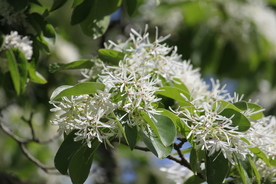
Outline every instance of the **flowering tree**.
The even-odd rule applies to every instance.
[[[83,59],[64,64],[54,63],[49,66],[49,71],[54,74],[64,70],[81,69],[82,78],[74,85],[61,85],[52,92],[50,98],[51,110],[56,116],[50,120],[53,125],[57,125],[59,134],[64,134],[64,139],[58,149],[54,158],[55,167],[61,174],[69,176],[74,184],[84,183],[91,171],[92,163],[98,149],[102,144],[107,149],[116,147],[119,143],[129,146],[129,151],[138,150],[150,152],[160,159],[168,158],[176,163],[170,168],[162,167],[161,170],[167,173],[169,178],[178,183],[201,183],[206,182],[211,184],[230,183],[275,183],[276,164],[275,157],[275,132],[276,120],[274,116],[265,116],[263,107],[250,101],[246,101],[237,94],[231,95],[218,80],[212,79],[210,85],[204,81],[198,69],[194,69],[190,61],[183,60],[176,47],[165,44],[168,37],[158,36],[159,32],[157,27],[154,40],[150,35],[146,24],[144,31],[131,29],[128,40],[117,42],[110,41],[104,44],[104,48],[98,49],[98,55],[91,59]],[[38,1],[32,0],[19,2],[4,0],[1,7],[5,11],[1,11],[1,71],[2,85],[5,92],[13,91],[14,95],[20,95],[25,92],[26,86],[30,81],[42,84],[46,84],[46,79],[36,71],[41,49],[50,52],[48,41],[55,39],[55,29],[45,20],[51,13],[64,6],[67,0],[57,0],[41,14],[30,10],[35,5],[42,6]],[[123,5],[129,15],[134,14],[139,1],[131,0],[121,1],[75,0],[72,6],[73,10],[71,18],[71,25],[79,24],[84,34],[95,39],[101,37],[109,27],[110,15]],[[47,172],[53,169],[47,167],[31,156],[24,144],[30,142],[43,143],[35,137],[30,117],[28,121],[32,135],[30,140],[23,140],[15,134],[1,121],[1,126],[3,130],[18,142],[24,154],[32,161]]]

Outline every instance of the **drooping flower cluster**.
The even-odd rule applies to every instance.
[[[19,35],[17,31],[11,31],[11,33],[10,34],[5,36],[5,40],[3,45],[3,49],[8,49],[13,48],[18,49],[25,55],[26,59],[30,60],[33,54],[32,42],[27,36],[21,37],[23,36]]]

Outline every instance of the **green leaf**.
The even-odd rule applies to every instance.
[[[27,61],[24,54],[21,51],[17,50],[13,50],[14,55],[16,59],[19,73],[20,77],[19,79],[20,83],[20,91],[23,92],[25,91],[25,88],[27,84],[27,78],[28,74],[27,69]]]
[[[72,157],[82,145],[81,141],[76,142],[75,140],[74,142],[75,132],[77,131],[72,131],[66,138],[62,143],[55,156],[54,160],[55,166],[60,173],[65,175],[67,172],[69,165],[70,161]]]
[[[76,152],[76,153],[72,158],[69,165],[69,173],[71,180],[73,184],[83,184],[86,180],[89,174],[92,164],[94,155],[92,154],[88,154],[89,152],[87,147],[83,147]]]
[[[249,179],[247,174],[243,167],[242,166],[242,165],[238,159],[236,158],[238,173],[239,171],[239,175],[242,180],[243,184],[249,184],[249,180],[247,179]]]
[[[199,169],[199,162],[200,164],[197,152],[194,147],[193,149],[192,147],[190,154],[190,165],[192,170],[196,175]]]
[[[87,178],[90,172],[90,170],[92,163],[95,151],[96,151],[101,143],[97,140],[93,140],[92,143],[92,148],[89,148],[86,146],[81,147],[73,156],[70,161],[69,166],[69,173],[71,180],[73,184],[83,184]]]
[[[205,162],[206,167],[207,179],[207,183],[214,184],[221,184],[223,181],[227,176],[231,168],[231,165],[228,159],[224,158],[223,154],[221,152],[217,152],[213,154],[210,156],[208,156],[208,152],[206,150],[206,164]]]
[[[122,1],[120,0],[112,0],[114,1],[106,0],[93,0],[93,4],[88,16],[87,16],[85,20],[80,23],[81,28],[84,34],[91,37],[95,39],[99,37],[103,34],[104,34],[107,29],[109,25],[110,20],[110,16],[109,15],[115,11],[120,7]]]
[[[128,143],[132,151],[135,147],[137,142],[138,132],[137,127],[135,126],[131,127],[127,124],[125,124],[124,127],[125,132],[127,140]]]
[[[140,131],[141,136],[143,141],[149,150],[155,155],[159,158],[161,159],[165,158],[172,152],[173,146],[164,146],[160,139],[153,133],[150,135],[149,136],[147,132]]]
[[[74,86],[61,86],[56,89],[52,94],[50,98],[50,100],[54,100],[60,98],[64,96],[78,95],[89,94],[93,94],[97,92],[97,90],[104,90],[105,86],[105,85],[101,83],[91,82],[84,82],[82,83],[77,84]]]
[[[73,8],[82,3],[84,0],[74,0],[72,7]]]
[[[68,0],[54,0],[54,1],[50,10],[51,11],[53,11],[58,9],[64,5],[67,1]]]
[[[254,174],[256,178],[255,178],[258,184],[261,184],[261,177],[257,168],[255,164],[249,156],[248,158],[247,158],[249,162]]]
[[[249,150],[259,158],[263,160],[268,166],[272,166],[270,164],[270,162],[267,156],[261,149],[257,147],[252,147],[254,148],[248,148]],[[243,140],[245,142],[249,145],[250,145],[250,143],[247,139],[243,138],[240,139]]]
[[[42,32],[44,36],[53,40],[54,42],[55,40],[55,30],[53,26],[47,22],[43,16],[37,13],[33,13],[29,15],[29,20],[31,24],[38,34],[39,36],[39,40],[42,42],[46,42],[41,34]]]
[[[153,118],[150,118],[147,113],[143,112],[141,112],[143,119],[147,122],[164,145],[164,146],[168,146],[172,144],[176,136],[176,130],[175,126],[173,122],[169,117],[162,115],[153,115]]]
[[[156,110],[161,111],[161,114],[168,117],[172,120],[175,125],[177,129],[177,132],[181,133],[184,137],[187,137],[188,133],[189,135],[190,129],[190,128],[185,125],[178,116],[173,113],[170,111],[166,109],[159,108]]]
[[[110,19],[109,14],[106,14],[103,7],[99,4],[98,0],[91,0],[93,1],[91,7],[92,8],[89,13],[86,17],[80,24],[82,30],[84,34],[95,39],[101,36],[107,30],[109,23]]]
[[[8,66],[13,83],[17,96],[18,95],[20,94],[20,75],[19,70],[17,64],[16,58],[13,52],[13,50],[9,49],[8,49],[5,51],[8,63]]]
[[[30,62],[28,62],[28,74],[31,81],[36,83],[43,84],[47,83],[47,81],[41,74],[36,71],[35,66],[35,62],[34,60]]]
[[[247,103],[244,101],[238,101],[240,102],[236,102],[232,104],[234,105],[238,108],[243,111],[246,111],[248,108]]]
[[[94,5],[93,2],[93,0],[85,0],[80,3],[81,2],[76,2],[79,3],[74,9],[72,13],[71,20],[71,25],[75,25],[80,23],[85,20],[88,16]],[[91,21],[93,21],[92,19]]]
[[[233,104],[229,102],[221,100],[220,100],[218,101],[217,101],[220,106],[220,109],[217,111],[222,111],[224,109],[229,108],[227,109],[232,109],[238,112],[242,112],[242,110],[238,108]]]
[[[8,3],[15,8],[16,11],[20,11],[25,9],[26,8],[28,4],[28,0],[19,0],[21,1],[15,0],[8,0]]]
[[[83,60],[74,61],[66,64],[54,63],[50,64],[49,68],[49,72],[53,73],[57,71],[63,70],[74,69],[81,69],[85,68],[89,69],[94,66],[94,62],[90,61],[92,60],[85,59],[81,59]]]
[[[189,98],[190,96],[190,92],[186,85],[178,78],[173,78],[173,83],[174,87],[176,87],[185,91],[186,93],[186,95],[187,93]]]
[[[263,118],[264,114],[263,116],[263,111],[260,110],[264,109],[259,105],[254,103],[249,103],[248,101],[247,106],[248,104],[248,109],[254,109],[254,112],[259,111],[259,112],[250,116],[251,119],[258,120],[262,118]]]
[[[186,101],[186,99],[184,99],[182,95],[184,95],[189,101],[190,97],[190,94],[186,91],[182,89],[175,87],[169,86],[165,86],[160,88],[159,89],[156,93],[173,99],[177,101],[181,104],[183,103],[186,106],[190,106],[189,102]]]
[[[120,61],[124,59],[125,53],[114,50],[108,49],[100,49],[98,50],[99,54],[99,57],[103,62],[108,63],[114,65],[118,65]]]
[[[129,16],[132,16],[135,12],[138,6],[138,1],[136,0],[124,0],[125,7]]]
[[[225,109],[219,114],[228,118],[232,117],[231,121],[232,119],[233,126],[238,126],[238,131],[243,132],[243,131],[247,131],[250,127],[250,125],[251,125],[249,120],[241,113],[235,110],[228,108]]]
[[[206,180],[204,180],[198,176],[196,175],[194,175],[190,177],[186,180],[185,180],[184,184],[201,184]]]

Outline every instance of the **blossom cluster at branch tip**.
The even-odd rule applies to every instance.
[[[123,134],[122,129],[126,124],[131,127],[135,127],[139,130],[145,130],[152,131],[150,127],[143,119],[142,114],[145,113],[154,119],[154,115],[158,115],[162,112],[157,110],[158,104],[162,99],[155,94],[164,84],[165,79],[167,84],[174,84],[179,82],[184,84],[189,92],[189,96],[180,94],[191,108],[182,107],[176,103],[174,107],[170,107],[169,110],[180,118],[181,122],[190,130],[188,134],[185,138],[192,144],[196,150],[203,150],[207,152],[209,156],[220,152],[231,164],[236,164],[235,158],[244,159],[249,155],[254,156],[250,149],[253,147],[259,147],[267,154],[275,157],[275,146],[268,140],[275,135],[275,131],[269,130],[270,128],[275,130],[275,118],[269,118],[265,117],[257,121],[251,118],[251,116],[262,111],[253,108],[238,112],[250,122],[252,126],[248,130],[240,131],[238,126],[234,122],[235,114],[229,116],[222,113],[227,107],[222,102],[230,104],[242,102],[242,98],[237,95],[231,96],[226,89],[218,80],[211,79],[211,85],[208,85],[201,77],[199,70],[193,68],[189,61],[183,61],[177,53],[177,47],[170,47],[165,44],[160,44],[168,37],[158,37],[158,28],[155,40],[151,43],[147,29],[141,34],[134,30],[131,30],[130,37],[125,43],[115,43],[111,41],[104,45],[107,49],[111,49],[125,53],[124,57],[116,66],[112,65],[108,65],[99,60],[96,61],[94,66],[89,70],[83,70],[84,79],[80,81],[95,81],[103,83],[106,86],[104,90],[91,95],[85,95],[66,97],[62,97],[62,101],[50,101],[55,106],[52,110],[56,112],[56,118],[51,122],[59,127],[59,131],[68,133],[76,129],[76,136],[75,140],[83,140],[90,148],[92,139],[96,139],[111,146],[110,139],[116,137],[120,138]],[[175,168],[162,170],[170,173]],[[265,135],[266,130],[270,133]]]
[[[10,49],[14,48],[15,49],[19,49],[25,56],[27,60],[30,60],[33,54],[33,52],[32,41],[27,36],[21,37],[23,36],[19,35],[17,31],[11,31],[11,33],[10,34],[5,36],[4,40],[3,49]]]

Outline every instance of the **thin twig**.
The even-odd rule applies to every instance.
[[[28,159],[34,163],[40,168],[47,173],[52,174],[59,174],[55,168],[53,167],[49,167],[45,165],[38,160],[33,156],[31,154],[27,149],[25,146],[27,143],[34,142],[41,144],[48,143],[54,140],[58,137],[60,136],[60,134],[56,135],[48,140],[44,141],[40,141],[37,139],[35,139],[35,134],[31,124],[30,123],[30,127],[32,131],[32,139],[23,139],[15,134],[6,126],[4,124],[0,118],[0,126],[2,130],[16,141],[21,149],[23,153]]]
[[[31,131],[32,140],[36,140],[35,135],[35,133],[32,122],[33,114],[33,112],[31,112],[29,119],[27,119],[23,116],[22,115],[21,119],[26,122],[29,126]]]

